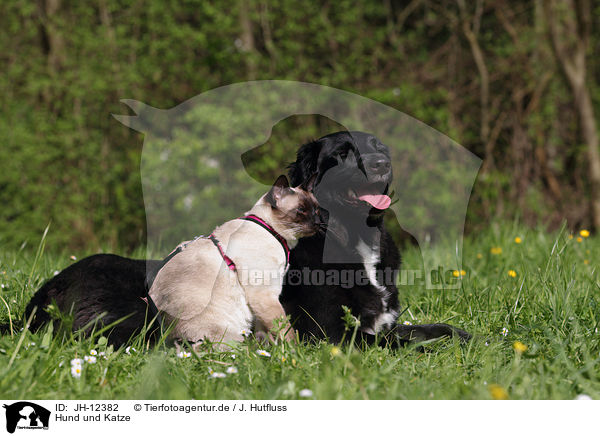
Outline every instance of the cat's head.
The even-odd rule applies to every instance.
[[[313,235],[321,229],[323,224],[321,219],[319,205],[314,195],[310,192],[313,188],[316,177],[312,177],[305,185],[301,185],[297,187],[290,187],[287,177],[281,174],[277,179],[268,193],[263,196],[259,202],[264,204],[270,213],[270,217],[265,217],[270,224],[276,229],[284,230],[284,233],[291,234],[295,239]]]

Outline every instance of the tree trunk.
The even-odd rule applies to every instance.
[[[598,132],[589,88],[586,83],[586,53],[589,43],[591,7],[588,1],[584,0],[575,1],[569,0],[548,0],[544,5],[554,54],[573,92],[575,108],[578,113],[582,137],[587,147],[587,154],[589,162],[590,190],[590,207],[593,227],[600,231],[600,157]]]
[[[481,169],[481,173],[486,173],[493,165],[493,150],[495,145],[495,141],[490,141],[490,78],[489,73],[481,46],[478,40],[479,32],[483,10],[483,4],[481,0],[476,1],[475,11],[473,17],[468,14],[467,7],[464,0],[458,0],[458,4],[460,13],[461,26],[463,33],[469,44],[470,49],[479,74],[480,82],[480,139],[484,149],[484,161]]]
[[[579,114],[582,131],[582,136],[587,144],[587,148],[589,163],[590,185],[591,196],[590,200],[593,226],[596,230],[600,230],[600,159],[598,131],[593,108],[589,89],[584,85],[579,91],[575,91],[577,109]]]
[[[239,4],[240,6],[240,12],[239,16],[241,32],[240,38],[241,42],[241,48],[246,54],[247,76],[249,80],[254,80],[256,77],[257,68],[255,56],[256,54],[252,17],[250,15],[250,10],[249,5],[245,0],[241,0]]]

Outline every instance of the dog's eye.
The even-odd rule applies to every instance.
[[[349,154],[348,150],[344,150],[340,152],[339,155],[342,159],[346,159],[348,156],[348,152]]]

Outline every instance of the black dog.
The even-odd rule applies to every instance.
[[[378,336],[394,346],[413,340],[423,340],[456,334],[464,339],[470,339],[468,333],[445,324],[413,326],[396,325],[400,308],[395,280],[400,261],[398,250],[383,224],[383,215],[389,204],[387,191],[392,180],[392,171],[388,148],[374,136],[360,132],[338,132],[302,146],[298,152],[296,161],[290,165],[289,174],[292,184],[298,185],[309,180],[314,173],[318,174],[314,192],[322,207],[327,226],[326,232],[302,240],[292,252],[289,272],[280,299],[295,328],[303,338],[325,338],[334,343],[341,342],[345,331],[342,306],[347,306],[360,321],[359,342],[373,344]],[[143,331],[145,323],[153,315],[144,301],[148,287],[163,261],[134,260],[113,255],[95,255],[75,263],[44,284],[28,304],[25,314],[27,320],[34,308],[38,308],[31,325],[34,330],[50,320],[43,308],[55,301],[61,310],[73,313],[73,329],[91,327],[98,315],[103,317],[97,322],[101,327],[127,317],[112,329],[108,340],[115,345],[124,344],[133,336]],[[313,273],[328,275],[329,281],[313,280]],[[307,276],[292,282],[292,274]],[[341,281],[351,277],[352,284]]]
[[[79,330],[85,328],[87,332],[118,322],[108,337],[110,343],[119,346],[126,343],[134,336],[142,332],[147,320],[151,320],[154,315],[143,298],[147,297],[146,279],[152,280],[164,262],[158,260],[154,261],[136,260],[110,254],[98,254],[86,258],[71,265],[44,284],[31,299],[26,308],[24,319],[28,320],[35,308],[30,327],[34,332],[52,319],[44,309],[53,302],[62,312],[72,315],[72,330]],[[149,337],[159,329],[154,328],[149,331]]]
[[[298,151],[296,161],[290,165],[290,178],[293,185],[302,183],[316,173],[317,177],[314,193],[323,210],[322,214],[327,224],[326,233],[302,239],[292,252],[289,272],[280,299],[287,314],[291,315],[293,325],[304,337],[325,338],[335,343],[339,343],[347,332],[342,318],[344,314],[342,306],[346,306],[359,321],[359,340],[371,344],[375,342],[377,336],[394,346],[412,340],[423,340],[456,334],[466,340],[470,337],[468,333],[445,324],[405,326],[396,324],[400,310],[396,282],[400,259],[398,248],[384,227],[383,216],[391,201],[387,195],[393,176],[388,148],[374,136],[360,132],[338,132],[302,146]]]

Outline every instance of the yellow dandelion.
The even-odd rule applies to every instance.
[[[454,270],[452,273],[454,277],[458,277],[460,276],[460,272],[458,270]]]
[[[585,259],[584,262],[585,265],[589,265],[589,260]]]
[[[520,244],[522,241],[522,239],[521,238],[517,236],[518,237],[515,237],[514,241],[516,244]]]
[[[492,247],[490,251],[492,255],[498,255],[502,253],[502,248],[500,247]]]
[[[283,362],[287,361],[286,360],[286,359],[283,355],[281,358],[282,363]]]
[[[513,270],[509,270],[508,273],[509,276],[513,278],[515,278],[517,276],[517,272]]]
[[[498,400],[507,400],[508,398],[508,394],[506,390],[500,386],[496,384],[491,384],[488,388],[491,395],[493,399]]]
[[[590,235],[590,234],[589,230],[584,229],[579,232],[582,237],[585,238],[589,237]]]
[[[482,259],[483,257],[484,256],[480,253],[477,253],[477,259]]]
[[[582,237],[577,237],[577,239],[576,239],[578,243],[581,243],[583,241]]]
[[[574,236],[571,234],[568,236],[568,239],[573,239]]]
[[[461,276],[465,276],[466,275],[466,271],[464,270],[460,270],[460,274]]]
[[[333,346],[330,351],[331,356],[334,357],[335,357],[340,354],[341,351],[339,347],[335,346]]]
[[[524,352],[528,349],[528,346],[519,341],[515,341],[513,344],[513,348],[514,348],[516,352],[520,354]]]

